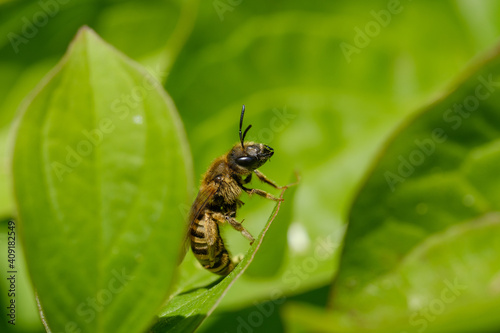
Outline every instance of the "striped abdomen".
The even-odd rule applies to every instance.
[[[206,210],[201,219],[196,219],[192,224],[190,230],[191,248],[195,256],[203,267],[216,274],[224,276],[230,273],[234,267],[228,252],[225,247],[222,239],[220,236],[217,223],[211,216],[210,211]],[[210,259],[210,248],[212,248],[213,255]]]

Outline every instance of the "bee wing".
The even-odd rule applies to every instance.
[[[212,182],[205,186],[201,188],[191,208],[188,220],[189,222],[189,226],[191,226],[195,220],[203,210],[207,204],[217,191],[220,185],[215,182]]]
[[[188,227],[184,242],[184,247],[180,257],[179,263],[182,261],[188,249],[190,241],[189,232],[190,234],[191,226],[195,220],[204,209],[208,203],[215,194],[219,188],[219,184],[215,182],[210,182],[207,186],[203,186],[198,193],[196,198],[191,208],[188,219]]]

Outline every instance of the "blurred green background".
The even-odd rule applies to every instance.
[[[6,220],[15,216],[9,182],[8,166],[11,131],[17,110],[22,100],[60,59],[79,27],[87,24],[109,43],[142,64],[164,83],[164,87],[174,100],[185,126],[193,157],[196,184],[213,158],[224,153],[237,141],[238,118],[242,103],[248,107],[245,122],[253,125],[248,138],[263,142],[276,149],[275,157],[261,171],[281,185],[290,181],[294,170],[299,170],[302,178],[293,203],[291,227],[281,230],[288,235],[281,248],[271,251],[276,263],[267,275],[252,268],[233,286],[215,313],[201,326],[200,331],[211,332],[235,331],[256,308],[255,302],[270,301],[273,290],[280,290],[286,301],[299,300],[318,305],[325,305],[331,281],[334,277],[350,204],[377,151],[395,128],[416,110],[444,91],[474,57],[496,44],[500,30],[500,2],[460,0],[454,1],[253,1],[237,0],[195,1],[118,1],[42,0],[38,1],[2,1],[0,11],[0,207],[2,245],[5,249]],[[17,332],[43,332],[27,276],[21,282]],[[248,229],[256,236],[267,219],[273,204],[258,198],[243,198],[246,203],[240,214],[245,217]],[[333,244],[331,255],[307,273],[297,271],[325,238]],[[272,310],[259,328],[258,332],[277,332],[285,326],[278,311]],[[249,247],[238,233],[227,232],[229,247],[235,255]],[[6,282],[1,280],[0,299],[4,305]],[[0,331],[10,330],[2,319]],[[6,270],[1,259],[0,269]]]

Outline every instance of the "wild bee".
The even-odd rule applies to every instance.
[[[282,200],[262,190],[248,188],[244,185],[250,183],[253,173],[265,183],[277,189],[286,188],[277,185],[258,170],[275,152],[272,148],[262,143],[244,142],[245,136],[252,125],[248,126],[242,134],[242,128],[245,109],[243,104],[240,118],[239,131],[239,142],[233,146],[228,153],[214,160],[203,176],[199,192],[191,208],[189,216],[189,236],[193,253],[201,265],[213,273],[224,276],[230,273],[235,266],[235,262],[231,259],[219,232],[219,224],[228,223],[253,244],[255,238],[242,226],[243,220],[239,222],[235,219],[237,210],[243,203],[239,198],[243,191],[250,195],[256,194],[265,198],[276,201]]]

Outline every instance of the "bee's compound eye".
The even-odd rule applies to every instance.
[[[250,156],[244,156],[236,159],[236,163],[241,166],[244,167],[250,167],[256,163],[257,161],[258,160],[254,157]]]

